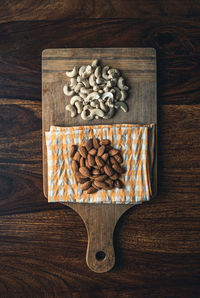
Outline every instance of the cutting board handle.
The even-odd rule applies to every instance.
[[[114,204],[105,204],[71,203],[64,203],[67,205],[78,213],[81,217],[85,224],[87,230],[88,236],[88,243],[86,257],[86,261],[88,266],[91,270],[95,272],[100,273],[106,272],[112,269],[115,263],[115,253],[113,243],[113,235],[116,224],[123,213],[133,205],[124,205],[118,206]]]

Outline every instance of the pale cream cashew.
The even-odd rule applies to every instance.
[[[105,112],[108,112],[109,108],[109,107],[105,105],[103,101],[99,101],[100,105],[100,109]]]
[[[97,85],[96,84],[93,88],[93,91],[99,91],[101,87]],[[95,83],[96,83],[96,82],[95,81]]]
[[[99,92],[93,92],[89,94],[88,93],[87,100],[89,101],[97,99],[101,98],[100,97],[98,93]]]
[[[93,67],[97,67],[99,61],[97,60],[99,59],[95,59],[94,61],[93,59],[91,66]]]
[[[91,112],[91,116],[93,116],[93,118],[96,116],[100,117],[101,119],[105,114],[101,109],[97,108],[93,109]]]
[[[105,82],[105,80],[99,77],[96,79],[96,84],[101,85],[99,84],[104,84]]]
[[[128,112],[128,105],[127,107],[126,103],[122,102],[116,102],[115,104],[115,108],[119,109],[117,108],[119,108],[124,112]]]
[[[114,107],[113,100],[112,98],[108,98],[106,102],[106,105],[109,107]]]
[[[112,98],[113,100],[113,93],[109,92],[105,92],[107,93],[103,93],[101,98],[104,100],[107,98]]]
[[[93,89],[88,89],[84,87],[83,86],[80,90],[81,94],[82,93],[88,94],[93,91]]]
[[[83,77],[83,75],[86,69],[86,65],[82,65],[79,70],[79,75],[82,79]]]
[[[69,104],[64,108],[68,111],[71,112],[71,117],[75,117],[77,115],[77,111],[75,107],[73,105]]]
[[[66,75],[71,78],[71,77],[75,77],[78,73],[78,66],[75,66],[72,71],[66,71]]]
[[[95,75],[93,74],[91,74],[89,78],[89,82],[90,86],[95,87],[96,86]],[[96,91],[96,90],[95,89],[95,91]]]
[[[110,69],[108,70],[109,78],[109,79],[116,78],[120,76],[120,73],[118,69]]]
[[[87,79],[82,79],[81,83],[82,81],[82,83],[85,87],[86,88],[90,88],[89,80]]]
[[[119,101],[125,101],[125,100],[127,96],[127,92],[124,90],[122,90],[121,92],[120,90],[121,96],[119,99]]]
[[[71,78],[70,81],[70,85],[68,85],[72,88],[70,89],[74,89],[76,87],[77,83],[77,79],[75,78]]]
[[[107,93],[108,91],[109,93],[110,89],[109,87],[105,87],[104,86],[103,91]]]
[[[112,89],[111,88],[111,92],[114,93],[114,97],[116,100],[120,100],[119,99],[121,96],[121,92],[119,88],[115,87]]]
[[[87,94],[86,94],[79,92],[79,96],[84,99],[87,98]]]
[[[112,88],[110,87],[115,87],[117,83],[117,79],[115,78],[113,79],[111,79],[107,82],[106,87]]]
[[[102,76],[105,80],[109,80],[109,75],[107,73],[108,69],[109,71],[109,66],[105,66],[105,68],[104,66],[102,72]]]
[[[69,89],[69,87],[70,86],[66,85],[63,87],[63,91],[65,95],[70,96],[74,95],[74,91]]]
[[[94,73],[96,78],[101,77],[101,66],[97,66],[97,68],[96,68]]]
[[[86,79],[87,78],[91,75],[93,70],[92,69],[91,65],[87,65],[86,69],[85,70],[82,75],[82,77]]]
[[[121,76],[118,80],[117,85],[119,89],[124,90],[128,90],[129,89],[128,86],[127,87],[124,83],[124,78],[122,77]]]
[[[91,120],[93,119],[93,115],[92,117],[91,112],[93,108],[91,107],[89,106],[91,105],[86,105],[83,107],[83,111],[81,113],[81,118],[84,120]]]
[[[96,107],[96,103],[94,99],[93,101],[90,102],[90,106],[95,108]]]
[[[83,103],[79,101],[76,101],[75,104],[74,104],[77,109],[77,113],[80,114],[81,114],[81,113],[83,109]]]
[[[108,114],[107,112],[103,117],[103,119],[109,119],[113,117],[115,113],[115,108],[114,107],[110,107],[109,112],[108,110]]]
[[[75,92],[78,93],[79,93],[80,89],[84,86],[83,85],[82,83],[78,83],[74,89]]]
[[[72,97],[70,101],[70,104],[73,105],[74,105],[76,101],[82,102],[83,100],[80,96],[76,95]]]
[[[98,92],[99,94],[103,94],[105,92],[101,89],[99,89]]]

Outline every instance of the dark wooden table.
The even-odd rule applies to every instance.
[[[0,167],[0,297],[147,297],[199,297],[200,263],[200,210],[200,160],[199,156],[200,130],[200,67],[200,2],[193,0],[143,1],[129,0],[79,1],[53,0],[35,1],[31,0],[17,1],[2,0],[0,8]],[[41,51],[46,48],[77,47],[123,47],[153,47],[157,49],[158,65],[158,196],[150,202],[133,208],[124,215],[118,224],[115,235],[117,258],[116,266],[112,271],[104,274],[97,274],[89,270],[85,262],[85,255],[87,243],[87,234],[83,223],[76,213],[60,204],[48,204],[43,195],[42,186],[41,119]]]

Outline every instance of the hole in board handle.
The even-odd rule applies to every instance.
[[[96,259],[99,261],[103,261],[105,259],[106,255],[103,251],[98,251],[96,254]]]

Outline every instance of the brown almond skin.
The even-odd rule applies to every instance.
[[[90,171],[91,168],[88,163],[88,159],[85,159],[85,165]]]
[[[119,153],[119,150],[112,148],[114,149],[109,150],[109,152],[108,152],[110,156],[114,156]]]
[[[89,154],[88,153],[87,162],[88,160],[88,164],[91,168],[92,167],[95,165],[95,160],[94,156],[93,156]]]
[[[115,158],[116,157],[111,156],[110,158],[110,162],[113,166],[114,164],[118,166],[119,164]]]
[[[98,189],[93,187],[92,185],[87,191],[87,194],[91,194],[97,192],[98,190]]]
[[[79,165],[77,161],[76,160],[72,160],[72,169],[74,173],[75,171],[75,173],[79,171]]]
[[[80,146],[79,151],[80,155],[85,158],[87,158],[87,154],[88,154],[87,150],[85,146]]]
[[[124,169],[119,165],[114,164],[112,167],[116,172],[120,174],[124,173]]]
[[[80,162],[80,159],[81,157],[79,152],[76,152],[73,158],[75,160],[79,162]]]
[[[98,187],[98,188],[107,189],[108,187],[108,185],[104,182],[95,180],[94,183],[94,185]]]
[[[90,180],[84,183],[80,185],[82,186],[80,186],[82,190],[86,190],[89,189],[92,183],[92,181]]]
[[[97,187],[94,183],[93,181],[92,185],[95,189],[100,190],[102,188]]]
[[[90,172],[88,168],[86,167],[81,167],[80,166],[79,171],[84,177],[90,177]]]
[[[90,178],[79,178],[77,175],[76,177],[77,181],[81,184],[82,184],[90,180]]]
[[[75,177],[78,179],[76,180],[81,179],[88,179],[86,177],[79,172],[76,172],[75,175]]]
[[[105,145],[103,145],[99,147],[97,152],[97,156],[102,156],[104,154],[105,150]]]
[[[104,167],[103,167],[99,168],[99,169],[101,173],[101,174],[105,174]]]
[[[95,164],[93,167],[93,168],[98,169],[100,168]]]
[[[97,152],[97,150],[93,148],[93,150],[92,148],[89,152],[89,154],[95,156]]]
[[[93,147],[96,149],[98,149],[100,145],[99,143],[99,139],[98,139],[94,137],[93,138]]]
[[[118,179],[119,180],[114,181],[114,186],[118,188],[123,188],[123,186],[124,186],[122,181]]]
[[[93,139],[89,139],[86,144],[85,146],[88,152],[93,148]]]
[[[109,176],[112,176],[114,172],[112,168],[113,167],[110,167],[107,163],[104,167],[105,174]]]
[[[123,159],[120,153],[116,154],[113,158],[115,158],[115,159],[119,164],[123,162]]]
[[[109,154],[107,153],[105,153],[100,157],[106,162],[109,156]]]
[[[98,167],[103,167],[105,164],[104,160],[99,156],[95,156],[95,161]]]
[[[110,145],[111,141],[108,139],[104,139],[100,141],[100,145]]]
[[[105,148],[105,152],[109,152],[112,148],[113,150],[113,147],[109,145],[106,145]]]
[[[112,176],[108,177],[112,180],[113,180],[113,181],[118,179],[119,177],[119,175],[115,172]]]
[[[106,181],[104,182],[110,186],[110,189],[112,189],[114,185],[114,181],[109,178],[105,180]]]
[[[95,178],[95,181],[105,181],[108,177],[108,176],[104,174],[105,175],[100,175]]]
[[[85,160],[82,156],[80,159],[80,167],[85,167]]]
[[[70,150],[70,154],[69,152],[71,158],[73,158],[77,150],[77,145],[72,145]]]
[[[99,169],[95,169],[95,167],[92,171],[92,174],[95,175],[100,175],[100,173],[101,173]]]

